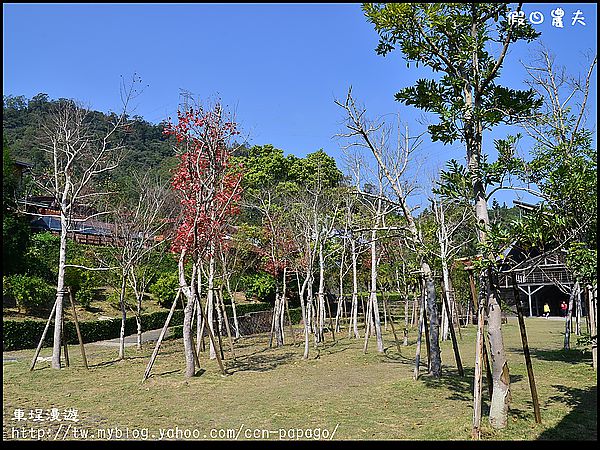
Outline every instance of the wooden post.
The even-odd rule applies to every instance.
[[[151,357],[146,368],[142,383],[149,377],[151,370],[156,358],[163,339],[166,333],[168,326],[173,314],[176,307],[177,302],[181,293],[181,289],[179,289],[175,298],[160,334]]]
[[[417,328],[417,335],[416,352],[415,365],[413,379],[417,380],[419,375],[421,346],[422,336],[423,332],[424,316],[424,309],[423,305],[420,305],[419,310],[419,322]],[[424,300],[424,295],[421,295],[421,300]]]
[[[458,345],[454,329],[452,313],[449,311],[448,304],[446,296],[442,292],[442,297],[448,316],[448,322],[450,330],[453,348],[458,370],[461,377],[464,377],[464,372],[459,351]]]
[[[472,324],[475,324],[475,319],[477,312],[478,308],[477,307],[477,294],[475,284],[474,282],[473,269],[464,269],[467,271],[469,279],[469,284],[471,296],[471,302],[473,306],[473,313],[471,316],[472,320]]]
[[[235,354],[233,340],[230,328],[225,306],[223,299],[222,290],[218,290],[218,302],[219,306],[222,310],[223,320],[225,321],[226,329],[228,336],[232,358],[235,359]]]
[[[425,298],[423,304],[424,311],[423,316],[423,323],[425,338],[427,354],[427,368],[429,374],[431,370],[431,358],[430,343],[430,339],[427,314],[425,302],[427,302],[425,293]]]
[[[367,301],[366,313],[365,320],[365,337],[364,348],[363,350],[365,354],[367,353],[368,343],[368,342],[370,335],[371,330],[372,312],[372,303],[370,295]]]
[[[69,367],[70,365],[68,351],[68,346],[67,341],[65,335],[65,329],[64,325],[65,323],[64,314],[63,314],[61,322],[61,339],[63,343],[64,353],[64,355],[66,367]]]
[[[54,315],[57,304],[56,299],[46,324],[40,340],[36,349],[36,351],[32,360],[31,365],[29,371],[33,371],[42,346],[51,322]]]
[[[285,297],[285,308],[286,308],[289,325],[290,331],[292,335],[292,339],[294,347],[296,344],[295,331],[292,322],[289,309],[289,305],[287,297]]]
[[[277,312],[278,299],[277,298],[277,294],[276,292],[276,296],[272,314],[272,319],[271,328],[268,347],[271,348],[272,346],[275,327]]]
[[[399,354],[401,354],[401,349],[394,325],[394,320],[391,313],[391,309],[387,308],[387,304],[386,297],[384,292],[382,292],[382,295],[384,308],[389,309],[390,323],[392,329],[395,341]]]
[[[331,310],[328,297],[326,294],[323,294],[325,298],[324,299],[325,304],[326,302],[329,318],[329,322],[332,336],[332,340],[335,342],[336,341],[335,337],[334,326],[332,319]]]
[[[79,326],[78,319],[74,302],[73,297],[72,290],[73,289],[69,288],[69,296],[72,307],[75,326],[80,346],[83,362],[86,369],[89,369],[87,362],[87,359],[85,353],[84,345],[82,337]]]
[[[588,308],[589,327],[591,340],[592,352],[592,364],[594,369],[597,369],[597,301],[597,285],[587,287],[588,295]]]
[[[515,273],[511,272],[513,288],[516,303],[517,313],[519,324],[522,343],[527,369],[530,388],[534,409],[534,414],[536,423],[542,423],[539,402],[531,360],[524,319],[522,312],[522,306]]]
[[[487,347],[485,341],[485,336],[486,335],[482,334],[482,343],[483,359],[486,369],[486,375],[489,398],[491,399],[493,390],[493,381],[489,359],[487,351]],[[473,269],[466,269],[469,275],[470,287],[473,305],[475,311],[477,311],[477,317],[479,321],[479,307],[477,298],[477,294],[474,282]],[[485,319],[485,315],[483,311],[481,314],[482,326]],[[478,323],[479,328],[479,322]]]
[[[477,312],[477,328],[476,349],[474,373],[474,400],[473,413],[472,438],[478,440],[480,437],[481,417],[482,397],[482,361],[484,354],[485,345],[484,344],[484,312],[483,301],[480,305],[474,304],[474,308]],[[476,302],[476,296],[472,298]],[[472,275],[473,274],[469,273],[471,279]]]
[[[213,334],[210,326],[205,326],[208,332],[209,338],[212,344],[215,349],[215,355],[220,368],[223,375],[229,375],[225,369],[221,358],[217,350],[217,346],[215,340],[214,334]],[[204,312],[199,295],[198,294],[198,299],[199,307],[202,313],[202,318],[204,322],[208,321],[204,315]]]

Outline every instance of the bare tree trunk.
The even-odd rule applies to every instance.
[[[120,292],[119,300],[119,304],[121,312],[121,327],[120,331],[119,352],[118,359],[122,360],[125,356],[125,339],[126,313],[126,305],[125,301],[126,287],[126,281],[127,273],[128,269],[126,268],[121,272],[122,278],[122,282]]]
[[[352,258],[352,270],[353,280],[352,303],[352,322],[351,326],[349,330],[349,336],[351,331],[352,330],[356,339],[360,338],[358,327],[358,286],[357,263],[358,257],[355,240],[351,238]]]
[[[52,368],[57,369],[61,369],[61,364],[60,360],[61,354],[61,326],[63,318],[63,303],[65,288],[64,283],[65,273],[67,237],[68,228],[67,219],[61,211],[61,229],[59,253],[57,288],[56,304],[54,328],[54,334],[52,360]]]
[[[324,286],[325,278],[324,269],[325,271],[324,262],[323,244],[321,240],[319,243],[319,279],[318,302],[318,332],[319,342],[324,342],[324,333],[325,311],[325,299]]]
[[[423,262],[421,267],[423,272],[427,296],[427,300],[426,304],[427,310],[427,315],[429,318],[429,346],[431,353],[431,374],[438,379],[441,375],[441,354],[439,344],[439,326],[437,306],[435,300],[435,288],[432,274],[428,264]]]
[[[214,321],[214,293],[215,261],[214,256],[211,256],[209,262],[209,267],[207,283],[207,316],[206,320],[208,329],[209,329],[213,336],[215,336]],[[212,340],[210,340],[209,347],[209,359],[216,359],[216,353],[215,342]]]
[[[199,355],[201,351],[204,351],[204,328],[206,325],[205,320],[202,319],[203,314],[200,310],[200,302],[198,301],[196,305],[196,354]],[[202,271],[204,269],[200,266],[197,275],[197,281],[196,288],[198,295],[198,299],[200,299],[202,295]]]
[[[309,307],[305,302],[305,298],[304,296],[310,275],[308,271],[301,287],[299,286],[299,293],[303,318],[305,342],[303,358],[305,359],[308,358],[309,350],[309,338],[310,330],[308,322],[308,318],[310,314]],[[300,285],[299,276],[297,273],[298,285]]]
[[[578,295],[579,289],[579,282],[576,282],[573,287],[569,298],[568,311],[565,320],[565,329],[564,346],[564,350],[570,350],[570,337],[572,322],[572,316],[574,301],[575,297]]]
[[[491,425],[497,429],[506,427],[509,406],[511,397],[510,386],[510,378],[508,364],[505,353],[501,328],[501,311],[493,278],[492,268],[489,268],[487,275],[486,291],[488,298],[488,336],[490,344],[490,349],[492,366],[493,390],[490,406],[489,420]]]
[[[142,350],[142,323],[141,318],[142,302],[144,293],[143,292],[136,295],[136,315],[135,313],[137,332],[137,337],[136,342],[137,350],[140,351]]]
[[[375,327],[375,334],[377,342],[377,349],[379,353],[383,353],[384,350],[381,327],[377,295],[377,263],[376,240],[376,229],[380,223],[381,201],[379,198],[378,203],[378,207],[375,222],[375,227],[371,233],[371,283],[370,302],[372,310]]]
[[[185,377],[193,377],[195,374],[195,367],[196,363],[194,355],[195,350],[193,345],[193,341],[191,331],[191,326],[194,302],[196,301],[195,276],[198,269],[197,263],[194,264],[191,281],[191,285],[190,287],[185,279],[184,258],[186,253],[182,253],[180,257],[178,266],[180,287],[182,292],[187,299],[184,309],[183,334],[183,338],[185,361]]]
[[[448,265],[445,256],[442,262],[442,284],[443,282],[442,295],[446,297],[446,302],[443,302],[442,321],[442,339],[443,341],[448,339],[449,327],[449,321],[453,319],[453,310],[454,308],[453,299],[450,294],[451,290],[451,284],[449,274]],[[446,309],[450,307],[450,310]]]

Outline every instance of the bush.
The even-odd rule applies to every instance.
[[[3,320],[3,351],[8,351],[32,348],[36,348],[46,323],[42,320]],[[121,318],[116,318],[109,320],[81,321],[79,323],[84,343],[116,338],[120,336]],[[143,331],[162,328],[168,315],[168,311],[159,311],[142,315],[141,319]],[[168,327],[173,327],[173,338],[182,337],[183,310],[175,310]],[[271,305],[264,303],[257,304],[239,305],[236,310],[240,316],[249,312],[269,310]],[[64,330],[66,342],[70,344],[77,344],[78,340],[74,323],[66,320]],[[126,319],[125,333],[128,335],[136,333],[137,329],[136,321],[133,315]],[[289,309],[293,323],[298,323],[301,316],[300,309]],[[44,341],[44,347],[52,346],[52,329],[50,329]],[[232,318],[230,307],[228,306],[228,317]]]
[[[3,320],[3,351],[8,351],[32,348],[36,348],[43,331],[46,322],[42,320]],[[80,321],[79,325],[84,343],[94,342],[109,339],[118,338],[120,334],[121,318],[116,318],[108,320]],[[159,311],[154,313],[142,314],[141,318],[143,330],[158,329],[163,327],[169,311]],[[78,340],[74,323],[66,320],[64,330],[66,343],[71,344],[77,344]],[[125,335],[136,334],[137,328],[135,317],[131,316],[126,319]],[[175,311],[170,322],[170,326],[183,325],[183,310]],[[45,338],[43,345],[47,347],[52,345],[53,335],[51,327]]]
[[[20,311],[23,308],[28,311],[38,308],[47,306],[52,300],[56,293],[56,289],[41,278],[36,276],[20,275],[10,275],[3,277],[3,295],[8,297],[14,299]]]
[[[79,289],[75,294],[75,299],[80,305],[86,309],[90,308],[91,303],[95,296],[94,290],[88,287],[84,287]]]
[[[178,274],[174,273],[168,273],[160,276],[155,283],[150,286],[149,290],[150,292],[161,306],[168,308],[171,306],[179,286]]]
[[[106,299],[109,304],[114,308],[118,310],[121,310],[120,303],[120,298],[121,288],[115,289],[109,294]],[[126,309],[131,309],[135,304],[133,292],[127,287],[125,291],[125,296],[124,300]]]
[[[265,272],[259,272],[253,274],[244,276],[242,279],[242,283],[245,288],[245,293],[247,298],[254,298],[262,302],[274,302],[276,280],[273,276]]]

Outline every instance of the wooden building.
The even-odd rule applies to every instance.
[[[570,292],[575,282],[573,275],[566,265],[566,250],[556,249],[548,252],[540,253],[534,250],[527,253],[515,246],[511,246],[504,254],[507,263],[502,268],[498,277],[498,283],[501,299],[511,306],[515,305],[514,293],[512,283],[512,278],[509,271],[515,271],[517,284],[521,294],[521,301],[527,307],[525,312],[530,316],[542,316],[544,303],[548,303],[551,310],[551,315],[556,316],[560,315],[560,303],[564,300],[568,302]]]

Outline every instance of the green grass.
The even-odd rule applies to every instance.
[[[279,349],[267,349],[268,335],[241,339],[236,347],[236,361],[225,351],[225,362],[231,376],[221,377],[216,361],[201,353],[199,375],[190,379],[183,378],[184,362],[181,340],[169,340],[164,343],[149,380],[142,384],[141,379],[153,348],[149,346],[140,352],[128,347],[126,360],[116,362],[117,349],[86,344],[90,371],[83,369],[77,346],[70,346],[71,367],[58,371],[50,369],[49,362],[39,362],[33,372],[28,371],[32,350],[9,352],[3,354],[18,361],[3,364],[3,422],[5,439],[11,439],[14,409],[77,408],[80,420],[75,426],[95,432],[96,428],[118,427],[122,430],[147,429],[149,438],[159,439],[161,429],[174,428],[194,430],[200,438],[211,439],[210,429],[242,429],[240,439],[247,430],[312,429],[335,431],[335,439],[469,440],[471,431],[475,326],[462,328],[461,353],[467,377],[458,377],[450,341],[442,342],[443,375],[439,381],[424,374],[416,382],[412,379],[416,334],[411,330],[411,344],[398,353],[390,331],[385,334],[386,353],[379,355],[372,340],[367,355],[362,352],[363,340],[348,339],[346,333],[336,334],[337,341],[333,343],[329,334],[319,353],[311,346],[310,359],[303,360],[301,346],[287,345]],[[489,400],[484,389],[482,438],[494,440],[577,439],[597,439],[597,380],[589,351],[575,349],[565,353],[562,349],[564,322],[534,318],[526,321],[541,409],[543,424],[535,423],[517,322],[512,318],[503,328],[511,376],[512,401],[507,429],[493,431],[487,421]],[[55,432],[63,422],[43,422],[44,427]],[[276,440],[280,435],[275,431],[269,437]],[[44,349],[41,356],[49,356],[50,349]]]

